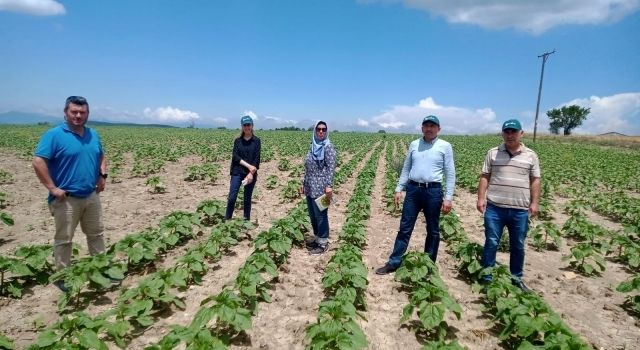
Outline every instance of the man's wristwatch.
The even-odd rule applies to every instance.
[[[107,179],[108,177],[108,173],[100,173],[100,175],[103,179]]]

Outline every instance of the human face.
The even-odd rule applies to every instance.
[[[502,135],[505,145],[509,148],[517,148],[520,144],[521,139],[523,135],[523,131],[521,130],[510,129],[506,129],[502,131]]]
[[[323,141],[326,136],[327,132],[327,126],[324,124],[318,124],[316,127],[315,132],[316,138],[317,138]]]
[[[425,140],[429,142],[436,138],[438,134],[441,129],[437,124],[431,122],[427,122],[423,124],[422,125],[422,132]]]
[[[252,135],[253,131],[253,124],[243,124],[242,127],[242,131],[245,136],[249,136]]]
[[[71,129],[79,129],[83,127],[86,123],[88,119],[89,114],[87,105],[79,105],[72,103],[70,103],[65,111],[65,119],[67,123]]]

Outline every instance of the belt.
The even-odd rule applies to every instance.
[[[409,184],[419,187],[430,188],[437,188],[441,187],[442,184],[439,182],[430,182],[424,183],[418,182],[411,180],[409,180]]]

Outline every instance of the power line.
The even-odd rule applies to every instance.
[[[548,56],[556,52],[555,49],[554,50],[550,52],[546,52],[541,55],[537,56],[543,59],[542,62],[541,74],[540,79],[538,95],[537,100],[536,112],[535,116],[534,129],[533,141],[535,144],[537,132],[537,127],[539,108],[544,73],[545,64],[548,58]]]

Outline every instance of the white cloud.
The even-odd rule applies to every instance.
[[[220,117],[216,117],[212,119],[216,123],[221,124],[225,124],[229,122],[230,121],[226,118]]]
[[[394,106],[378,115],[371,118],[369,122],[372,128],[382,127],[384,129],[392,131],[416,133],[420,131],[421,121],[425,116],[433,114],[439,118],[443,134],[472,134],[491,133],[499,131],[500,124],[496,119],[495,113],[491,108],[471,109],[460,107],[438,105],[432,97],[428,97],[411,106],[401,105]],[[358,121],[358,125],[362,126]]]
[[[363,127],[367,127],[369,126],[369,122],[361,118],[358,118],[356,124],[359,126]]]
[[[256,113],[250,110],[246,110],[242,115],[243,116],[248,115],[255,121],[260,119]],[[240,120],[241,116],[240,116],[238,120]]]
[[[255,127],[261,129],[272,129],[294,126],[298,127],[299,121],[271,116],[265,116],[260,119],[259,123],[255,124]]]
[[[159,107],[154,110],[148,107],[144,109],[143,113],[146,118],[151,119],[156,121],[165,122],[186,122],[195,120],[200,118],[199,114],[194,112],[171,107],[170,105],[166,107]]]
[[[623,93],[604,97],[592,96],[588,98],[578,98],[562,104],[555,108],[559,108],[563,106],[578,105],[584,108],[591,108],[590,112],[586,119],[581,126],[572,131],[576,134],[600,134],[610,132],[617,132],[628,135],[640,135],[640,92],[634,92],[630,93]],[[548,131],[549,120],[545,113],[539,124],[544,130]]]
[[[514,28],[535,34],[540,34],[556,26],[571,24],[597,24],[615,22],[636,11],[640,6],[640,0],[539,0],[535,1],[493,0],[478,1],[474,0],[395,0],[409,7],[418,9],[444,18],[451,23],[464,23],[476,25],[484,28],[495,29]],[[389,0],[369,0],[364,2],[389,2]]]
[[[62,4],[54,0],[0,0],[0,11],[7,11],[23,13],[40,16],[47,16],[62,15],[66,13],[65,8]]]

